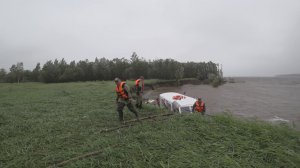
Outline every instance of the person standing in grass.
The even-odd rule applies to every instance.
[[[140,78],[135,81],[136,93],[137,98],[136,99],[136,107],[141,109],[142,107],[142,96],[144,89],[144,78],[142,75]]]
[[[194,112],[195,111],[200,112],[203,116],[205,114],[206,108],[205,104],[200,97],[199,97],[195,103],[194,103],[192,111]]]
[[[138,116],[138,114],[134,107],[133,107],[130,93],[128,88],[125,82],[120,80],[119,78],[115,78],[114,81],[116,85],[116,89],[117,97],[116,96],[117,109],[119,116],[119,118],[120,122],[124,122],[123,114],[123,110],[126,105],[130,111],[134,113],[137,119],[139,119]]]

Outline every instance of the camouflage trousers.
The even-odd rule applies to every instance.
[[[135,114],[136,118],[138,118],[138,114],[136,110],[133,106],[131,102],[132,101],[120,101],[122,102],[117,102],[117,109],[119,116],[119,120],[122,121],[124,120],[123,115],[123,110],[126,105],[130,111]]]
[[[142,108],[142,94],[141,93],[137,93],[136,102],[136,107],[138,108]]]

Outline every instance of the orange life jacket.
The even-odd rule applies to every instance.
[[[138,78],[135,82],[135,85],[138,86],[141,80],[139,79]]]
[[[135,82],[136,87],[138,88],[139,86],[139,82],[140,84],[141,79],[137,79]],[[144,85],[144,83],[143,82],[141,87],[143,91]]]
[[[119,97],[123,98],[124,99],[128,99],[128,94],[123,88],[123,87],[125,83],[126,82],[121,82],[119,86],[117,84],[116,89],[116,91]]]
[[[200,105],[198,101],[196,101],[196,105],[195,110],[198,112],[203,112],[204,110],[204,102],[202,101]]]

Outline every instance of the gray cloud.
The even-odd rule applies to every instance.
[[[220,0],[167,0],[163,1],[155,0],[151,1],[131,0],[124,1],[110,0],[103,1],[91,0],[87,1],[55,0],[42,1],[2,0],[0,4],[0,68],[8,68],[13,64],[22,61],[25,67],[31,69],[39,62],[44,63],[48,60],[65,58],[67,61],[88,59],[93,60],[97,57],[104,57],[109,58],[122,57],[129,58],[132,52],[136,51],[139,55],[147,59],[168,58],[173,58],[179,61],[212,61],[222,64],[224,68],[224,74],[228,76],[266,76],[287,73],[300,73],[299,29],[300,11],[300,1],[296,0],[283,1],[279,0],[253,0],[249,1],[231,0],[224,1]]]

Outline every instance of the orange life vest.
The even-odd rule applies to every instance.
[[[140,82],[140,79],[138,79],[135,81],[135,85],[138,86]]]
[[[196,101],[196,105],[195,110],[198,112],[203,112],[204,110],[204,102],[202,101],[200,105],[198,101]]]
[[[136,87],[138,88],[139,86],[139,82],[140,84],[141,79],[137,79],[135,82]],[[144,83],[143,82],[141,87],[143,91],[144,85]]]
[[[128,99],[128,94],[123,88],[123,87],[125,83],[126,82],[121,82],[119,86],[117,84],[116,89],[116,91],[119,97],[123,98],[124,99]]]

